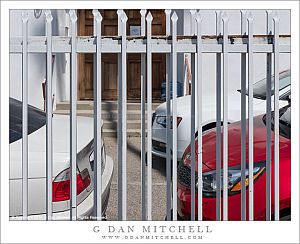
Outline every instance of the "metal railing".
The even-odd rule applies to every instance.
[[[150,12],[141,9],[141,36],[136,37],[126,36],[127,16],[123,10],[118,10],[118,36],[111,37],[103,36],[101,30],[102,16],[98,10],[93,10],[94,20],[94,36],[76,36],[77,18],[75,10],[69,11],[71,25],[70,36],[52,36],[52,19],[51,11],[47,10],[45,22],[46,36],[28,37],[28,15],[22,14],[22,38],[15,37],[10,39],[10,53],[22,53],[22,98],[23,102],[22,153],[22,209],[23,220],[28,219],[28,137],[27,133],[28,119],[27,113],[28,95],[28,53],[45,53],[47,58],[46,135],[46,175],[47,179],[46,190],[46,205],[47,221],[52,219],[52,163],[53,159],[52,116],[52,53],[69,53],[71,57],[70,104],[70,156],[71,160],[70,219],[75,221],[77,216],[76,189],[76,160],[77,122],[76,118],[77,86],[77,53],[94,53],[94,124],[95,162],[101,161],[101,78],[101,53],[118,53],[118,216],[119,220],[127,220],[127,186],[126,157],[127,153],[126,138],[126,113],[127,93],[126,81],[127,53],[141,53],[141,202],[142,220],[152,220],[152,130],[151,126],[152,108],[152,71],[152,53],[166,53],[166,97],[167,119],[166,138],[167,220],[177,220],[177,126],[171,127],[171,102],[173,122],[177,119],[177,99],[171,100],[170,82],[172,78],[173,98],[177,97],[177,53],[191,53],[192,74],[191,91],[191,199],[191,219],[195,221],[195,194],[195,113],[197,96],[198,120],[198,192],[202,193],[202,81],[203,53],[212,53],[216,55],[216,119],[216,162],[217,191],[216,220],[228,220],[228,124],[228,54],[233,53],[241,54],[241,183],[241,220],[246,220],[246,160],[248,156],[249,168],[249,220],[253,220],[254,193],[253,184],[253,54],[264,53],[267,59],[267,113],[266,117],[267,133],[266,162],[267,187],[266,194],[266,221],[271,219],[271,97],[271,69],[274,69],[275,84],[274,105],[274,188],[275,221],[279,219],[279,53],[290,53],[290,35],[279,35],[279,16],[267,11],[268,35],[253,35],[253,26],[254,20],[251,12],[241,11],[241,27],[242,35],[228,35],[228,17],[225,12],[216,11],[217,34],[213,36],[202,35],[202,18],[199,11],[191,10],[192,36],[177,36],[177,11],[165,10],[166,20],[166,36],[152,36],[151,29],[153,17]],[[94,199],[95,219],[101,220],[102,207],[101,202],[101,166],[96,163],[94,173]],[[246,156],[246,81],[248,81],[248,132],[249,150]],[[202,220],[202,194],[198,194],[198,220]],[[221,138],[221,117],[223,111],[223,138]],[[223,171],[223,182],[221,183],[221,171]],[[146,114],[146,96],[147,94],[147,117]],[[147,172],[146,169],[146,150],[147,154]],[[221,185],[224,186],[221,194]],[[223,214],[221,218],[221,205]],[[195,91],[196,81],[198,85]],[[220,147],[223,140],[223,148]]]

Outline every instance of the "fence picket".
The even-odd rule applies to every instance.
[[[197,26],[197,87],[198,117],[198,156],[197,154],[198,162],[198,195],[198,220],[202,220],[202,192],[203,188],[202,173],[202,89],[202,55],[202,18],[200,14],[200,12],[198,12],[196,16]]]
[[[241,220],[246,220],[246,92],[247,72],[246,66],[247,64],[246,53],[242,53],[241,56]],[[246,17],[247,11],[242,10],[241,13],[241,34],[247,35],[247,21]]]
[[[266,220],[269,221],[271,220],[271,164],[272,160],[271,151],[271,137],[272,133],[271,128],[271,119],[272,103],[271,105],[272,87],[271,83],[272,81],[272,54],[268,52],[267,57],[267,68],[266,66],[267,71],[267,75],[266,79],[267,81],[266,86],[267,84],[266,95],[266,127],[267,131],[266,140]],[[272,11],[266,11],[267,15],[267,33],[271,35],[272,33]]]
[[[279,203],[280,205],[279,198],[279,179],[280,181],[279,174],[279,119],[279,47],[278,49],[279,45],[278,46],[279,40],[279,19],[278,12],[275,12],[274,17],[273,15],[274,31],[274,210],[275,220],[279,221],[279,210],[280,208]]]
[[[143,53],[141,53],[141,206],[142,220],[146,220],[146,147],[145,149],[146,141],[146,134],[145,113],[145,102],[146,82],[145,84],[146,80],[145,81],[146,75],[146,55]],[[146,31],[145,20],[146,22],[145,16],[147,11],[146,10],[142,10],[140,11],[141,17],[141,36],[145,37],[145,29]]]
[[[249,196],[249,220],[253,220],[254,218],[254,196],[253,173],[253,17],[251,12],[249,12],[248,19],[248,74],[248,155],[248,168]]]
[[[71,24],[71,68],[70,91],[70,102],[71,100],[70,109],[70,165],[70,169],[71,173],[70,178],[70,220],[77,220],[77,185],[76,181],[77,169],[77,58],[76,41],[77,19],[75,10],[70,10],[69,12]]]
[[[101,60],[101,30],[102,16],[98,10],[93,10],[95,30],[94,34],[96,37],[96,47],[95,62],[94,66],[96,70],[94,80],[94,162],[100,162],[100,164],[96,163],[94,165],[94,207],[95,211],[94,216],[96,220],[102,220],[102,171],[101,173],[102,165],[102,129],[101,131],[102,123],[102,115],[101,117],[102,110],[101,106],[102,102],[102,98],[101,93],[102,93],[101,78],[102,73]]]
[[[22,12],[22,212],[23,220],[28,220],[28,12]]]
[[[46,182],[46,193],[47,191],[46,200],[46,220],[52,220],[52,172],[53,150],[53,146],[52,123],[52,115],[53,111],[52,106],[52,22],[53,18],[50,10],[45,10],[46,21],[45,25],[47,40],[47,45],[46,66],[47,64],[46,71],[47,78],[46,81],[46,121],[47,119],[46,126],[46,177],[47,175]]]
[[[171,188],[172,188],[171,181],[171,146],[172,142],[171,127],[171,108],[170,104],[171,96],[171,85],[170,78],[172,77],[171,70],[171,56],[168,52],[166,55],[166,111],[167,109],[166,118],[166,167],[167,189],[167,210],[166,208],[167,214],[167,220],[170,221],[172,217],[171,214],[172,193]],[[171,10],[165,10],[166,20],[166,36],[170,36],[171,32],[171,24],[170,20]]]
[[[172,85],[173,90],[172,109],[172,143],[172,148],[173,172],[172,176],[173,196],[173,220],[177,220],[177,98],[177,45],[176,47],[177,41],[177,23],[178,17],[176,13],[176,11],[174,11],[171,18],[172,24]]]
[[[152,220],[152,123],[151,125],[152,117],[152,72],[148,72],[153,69],[152,68],[152,49],[151,45],[152,31],[152,22],[153,18],[151,12],[149,12],[146,17],[147,25],[147,79],[147,153],[147,189],[147,220]]]
[[[228,46],[228,17],[226,12],[224,12],[222,17],[223,25],[223,197],[223,220],[228,220],[228,52],[227,48]]]
[[[221,107],[222,89],[222,85],[221,78],[222,80],[221,65],[221,53],[217,53],[216,56],[216,135],[216,189],[216,220],[221,220]],[[216,35],[221,35],[221,13],[220,11],[216,11]]]

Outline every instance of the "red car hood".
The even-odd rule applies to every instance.
[[[260,162],[265,161],[266,157],[266,127],[263,121],[263,115],[254,117],[253,122],[254,133],[253,134],[253,140],[254,162]],[[228,166],[240,165],[241,161],[241,124],[239,121],[228,126]],[[209,169],[213,170],[216,169],[216,130],[214,129],[209,132],[203,135],[203,147],[202,160],[204,165],[203,170],[205,172]],[[280,136],[280,143],[279,147],[280,151],[280,157],[286,155],[290,154],[290,139]],[[246,161],[248,161],[248,129],[246,132]],[[196,162],[197,162],[198,142],[196,140]],[[273,137],[274,135],[272,131],[272,146],[273,144]],[[190,145],[186,150],[190,151]],[[190,164],[189,160],[186,164]],[[195,165],[197,171],[197,163]],[[221,149],[223,146],[221,142]],[[273,153],[273,146],[272,148],[272,155]]]

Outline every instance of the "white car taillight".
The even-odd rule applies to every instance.
[[[52,192],[53,190],[52,197],[52,201],[54,202],[65,201],[70,199],[70,168],[68,168],[63,171],[57,175],[52,183]],[[91,181],[91,179],[87,169],[84,169],[81,173],[77,172],[76,183],[77,181],[77,195],[78,195],[83,191],[90,185]]]

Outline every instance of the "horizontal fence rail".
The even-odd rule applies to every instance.
[[[101,115],[102,91],[102,53],[118,53],[118,119],[117,123],[118,193],[118,220],[127,220],[127,55],[131,53],[141,54],[141,72],[140,76],[141,88],[141,151],[140,157],[141,183],[141,220],[152,220],[153,211],[152,164],[152,57],[154,53],[166,53],[166,181],[167,185],[166,198],[166,220],[177,220],[177,187],[177,153],[178,149],[177,112],[177,96],[178,58],[180,53],[187,53],[191,54],[191,130],[187,132],[191,137],[191,166],[190,170],[191,200],[191,220],[203,220],[203,151],[202,130],[204,125],[202,116],[203,106],[203,64],[205,60],[202,54],[209,53],[215,54],[216,66],[215,72],[216,96],[216,150],[215,191],[216,199],[215,220],[229,220],[228,189],[228,176],[230,157],[228,142],[228,118],[229,65],[228,55],[234,53],[240,54],[241,70],[241,156],[241,199],[240,204],[241,220],[254,220],[255,201],[254,194],[253,97],[254,54],[262,53],[266,55],[267,86],[266,105],[266,220],[271,220],[272,206],[274,206],[275,221],[280,219],[279,178],[279,65],[280,54],[291,52],[291,35],[279,35],[280,18],[276,12],[266,11],[267,21],[267,35],[253,35],[255,19],[250,11],[241,10],[241,35],[228,35],[230,19],[225,11],[216,11],[216,35],[203,35],[203,18],[200,11],[190,10],[191,35],[185,36],[178,35],[178,16],[176,11],[165,10],[166,20],[166,36],[156,36],[152,34],[153,17],[150,11],[141,10],[141,36],[127,36],[126,29],[128,18],[124,10],[118,10],[118,36],[103,36],[101,26],[103,18],[98,10],[93,10],[94,24],[94,36],[77,36],[77,16],[75,10],[69,10],[70,24],[70,36],[52,36],[53,17],[49,9],[45,13],[45,36],[28,36],[28,16],[25,11],[22,15],[22,37],[10,37],[10,54],[17,53],[22,55],[22,220],[28,220],[28,55],[32,53],[46,53],[46,196],[46,220],[52,220],[53,216],[52,194],[53,164],[53,128],[52,117],[53,113],[52,96],[52,55],[56,53],[70,53],[70,199],[69,204],[70,220],[77,220],[77,152],[77,59],[78,53],[94,53],[94,75],[93,79],[94,99],[94,158],[94,186],[93,201],[94,207],[93,220],[102,220],[102,149],[103,136],[101,131],[102,119]],[[271,117],[272,103],[271,78],[273,68],[274,74],[274,145],[272,145]],[[271,177],[271,161],[274,168],[274,183]],[[272,199],[271,184],[274,184],[274,199]],[[274,159],[272,162],[271,151],[274,150]],[[246,148],[248,140],[248,155]]]
[[[273,53],[274,36],[270,35],[253,35],[253,53]],[[208,35],[210,36],[202,36],[202,53],[222,53],[223,41],[222,36]],[[228,53],[247,53],[247,49],[248,35],[228,35]],[[96,38],[91,36],[76,36],[76,53],[96,53]],[[152,53],[171,53],[172,39],[168,36],[152,36],[151,45],[152,49]],[[126,37],[127,53],[147,53],[147,40],[143,37]],[[177,36],[177,53],[195,53],[197,42],[196,37],[184,36]],[[52,53],[71,53],[71,38],[66,36],[52,36]],[[101,45],[102,53],[121,53],[121,38],[115,37],[105,37],[101,36]],[[46,53],[46,37],[35,37],[33,36],[28,38],[28,53]],[[279,35],[279,41],[278,45],[279,53],[290,53],[290,35]],[[10,39],[10,53],[22,53],[22,38],[16,37]]]

